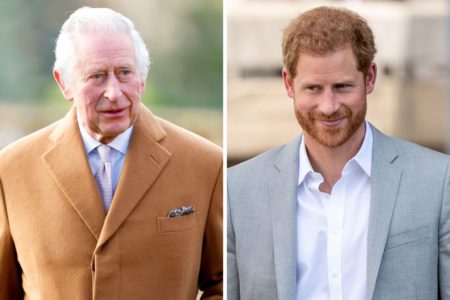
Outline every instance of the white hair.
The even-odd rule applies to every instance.
[[[71,76],[78,59],[76,55],[76,41],[78,37],[92,32],[103,31],[123,32],[129,34],[132,40],[135,54],[141,79],[146,80],[150,65],[150,60],[148,51],[142,38],[136,30],[132,21],[118,12],[108,8],[100,8],[82,7],[72,13],[63,25],[56,41],[55,52],[55,58],[54,69],[60,73],[62,81],[67,85],[70,80]]]

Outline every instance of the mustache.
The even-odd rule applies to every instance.
[[[325,114],[321,112],[316,110],[309,113],[308,117],[312,120],[329,121],[333,121],[345,118],[348,118],[352,116],[352,112],[349,108],[345,106],[341,106],[338,110],[331,114]]]

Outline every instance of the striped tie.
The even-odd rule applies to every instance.
[[[102,163],[99,169],[96,173],[95,177],[103,202],[103,204],[107,212],[109,210],[111,203],[113,194],[112,185],[112,171],[111,167],[110,154],[111,148],[107,145],[102,144],[97,147],[97,151],[102,161]]]

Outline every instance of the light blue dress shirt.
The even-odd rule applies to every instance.
[[[112,174],[113,196],[116,189],[119,181],[129,144],[133,129],[133,126],[132,126],[119,135],[111,142],[106,145],[111,146],[111,156]],[[101,159],[96,149],[101,143],[89,135],[78,119],[78,123],[80,130],[84,146],[92,172],[95,178],[96,173],[100,168],[102,164]]]

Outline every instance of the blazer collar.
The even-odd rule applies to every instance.
[[[269,174],[268,188],[270,203],[273,238],[275,268],[278,296],[279,299],[294,299],[296,294],[296,253],[297,249],[296,226],[297,190],[298,164],[298,154],[301,138],[301,136],[282,148],[275,155],[273,174]]]
[[[111,237],[142,198],[147,190],[151,187],[171,157],[170,152],[158,143],[166,137],[166,133],[151,112],[146,107],[141,106],[134,128],[122,171],[121,177],[108,214],[106,215],[95,180],[92,175],[84,149],[77,122],[75,106],[59,123],[49,137],[53,144],[50,148],[42,157],[57,185],[93,235],[98,241],[97,248],[103,244]]]
[[[378,273],[385,246],[394,209],[402,173],[402,169],[396,164],[399,154],[392,139],[387,137],[371,125],[373,134],[372,176],[371,181],[371,203],[370,207],[367,248],[367,299],[372,299]]]

